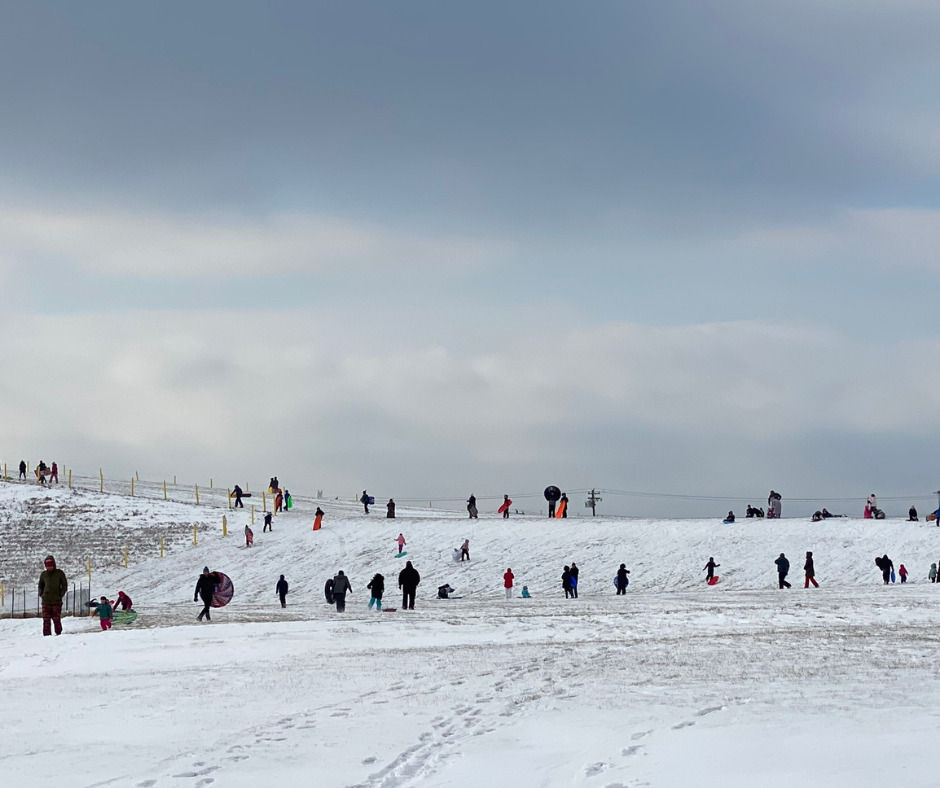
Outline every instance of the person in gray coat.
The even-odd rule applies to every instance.
[[[339,570],[333,581],[333,594],[337,612],[345,612],[345,600],[347,592],[351,592],[352,590],[350,582],[342,570]]]

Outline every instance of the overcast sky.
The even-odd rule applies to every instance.
[[[940,4],[923,1],[402,3],[227,2],[0,3],[0,457],[11,464],[22,457],[122,475],[260,482],[275,474],[295,490],[350,497],[363,489],[395,499],[535,493],[550,485],[765,499],[771,486],[787,497],[922,496],[940,487]],[[627,514],[721,514],[734,504],[606,496],[604,510]]]

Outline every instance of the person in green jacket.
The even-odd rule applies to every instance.
[[[42,602],[43,636],[51,635],[53,624],[56,635],[60,635],[62,631],[61,617],[62,603],[68,588],[66,575],[62,570],[57,568],[53,555],[48,555],[44,561],[45,570],[40,574],[38,585],[38,592]]]
[[[95,605],[94,614],[99,616],[101,629],[104,631],[110,630],[112,626],[113,610],[111,605],[106,596],[101,596],[99,604]]]

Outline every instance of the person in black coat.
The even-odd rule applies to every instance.
[[[909,510],[909,521],[918,521],[918,513],[915,507],[913,505]]]
[[[269,511],[265,513],[264,517],[264,521],[263,532],[272,531],[273,533],[273,513]]]
[[[387,519],[395,519],[395,513],[396,507],[395,503],[393,499],[389,499],[387,506]]]
[[[194,603],[200,598],[204,606],[196,620],[202,621],[204,616],[207,621],[211,621],[210,608],[215,590],[220,581],[218,573],[210,571],[207,565],[197,581],[194,593]]]
[[[285,579],[283,573],[276,585],[276,594],[280,597],[281,608],[286,608],[286,599],[289,589],[288,583]]]
[[[403,600],[402,605],[403,609],[414,609],[416,590],[420,582],[420,576],[417,570],[413,566],[411,561],[407,561],[404,569],[399,573],[398,584],[403,593]]]
[[[241,487],[236,484],[233,489],[233,495],[235,499],[234,508],[244,508],[244,505],[242,501],[243,491]]]
[[[880,558],[876,558],[876,565],[881,569],[883,577],[883,581],[886,586],[890,583],[890,577],[893,570],[893,563],[887,555]]]
[[[782,552],[779,557],[774,561],[777,567],[779,588],[782,589],[787,588],[791,588],[791,586],[786,580],[790,567],[790,562]]]
[[[565,598],[573,597],[571,579],[571,568],[566,565],[562,575],[562,586],[565,593]]]
[[[714,576],[714,572],[715,568],[721,566],[715,562],[714,557],[710,557],[709,560],[703,570],[707,572],[706,581],[710,581]]]
[[[478,513],[475,494],[474,496],[472,493],[467,502],[467,507],[469,515],[469,519],[478,519]]]
[[[384,575],[376,573],[373,578],[366,587],[371,591],[371,596],[369,604],[370,610],[374,604],[379,612],[382,608],[382,599],[384,591]]]
[[[624,595],[629,584],[629,579],[627,576],[630,571],[626,569],[625,564],[622,563],[618,569],[616,577],[617,595]]]
[[[573,598],[578,598],[578,589],[579,569],[574,561],[572,563],[570,569],[570,573],[573,580],[571,584],[571,593]]]
[[[563,492],[560,501],[564,503],[565,507],[562,513],[562,519],[567,519],[568,515],[568,506],[569,500],[566,493]]]

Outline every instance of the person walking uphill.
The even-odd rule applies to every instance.
[[[369,515],[369,506],[370,498],[367,492],[367,490],[363,490],[362,494],[359,500],[364,507],[364,513]]]
[[[48,554],[44,560],[44,569],[39,576],[38,585],[38,593],[41,598],[42,606],[43,636],[51,635],[53,627],[56,635],[60,635],[62,631],[61,617],[62,603],[68,588],[67,578],[64,572],[56,567],[55,558]]]
[[[779,588],[782,589],[786,588],[788,589],[792,587],[786,580],[790,567],[790,563],[783,552],[775,561],[777,567]]]
[[[289,591],[289,585],[282,573],[276,585],[276,593],[280,600],[281,607],[286,609],[286,598]]]
[[[420,576],[417,570],[413,566],[411,561],[407,561],[404,569],[399,573],[398,584],[403,593],[402,609],[414,609],[416,590],[420,582]]]
[[[808,588],[811,582],[817,589],[819,586],[815,578],[813,554],[810,550],[806,554],[806,558],[804,566],[805,578],[804,588]]]
[[[242,500],[243,492],[242,488],[236,484],[233,489],[233,496],[235,500],[233,508],[245,508]]]
[[[503,577],[504,583],[505,594],[507,599],[512,597],[512,591],[513,585],[514,575],[511,568],[508,568]]]
[[[194,603],[200,598],[203,604],[203,609],[196,619],[200,621],[205,617],[206,621],[211,621],[210,609],[214,593],[216,588],[219,583],[219,578],[218,574],[209,570],[208,566],[205,566],[202,573],[197,581],[194,593]]]
[[[876,557],[875,561],[876,565],[882,572],[883,580],[884,585],[888,585],[891,581],[891,575],[894,569],[893,563],[887,555],[880,557]]]
[[[371,591],[371,597],[368,606],[370,610],[375,604],[377,611],[381,612],[382,608],[382,599],[384,591],[384,577],[381,573],[376,573],[373,578],[366,587]]]
[[[345,612],[346,593],[352,591],[351,585],[348,579],[342,570],[339,570],[333,581],[333,594],[337,612]]]
[[[714,557],[710,557],[709,560],[703,570],[707,572],[706,582],[711,581],[714,576],[714,570],[721,566],[715,562]]]

